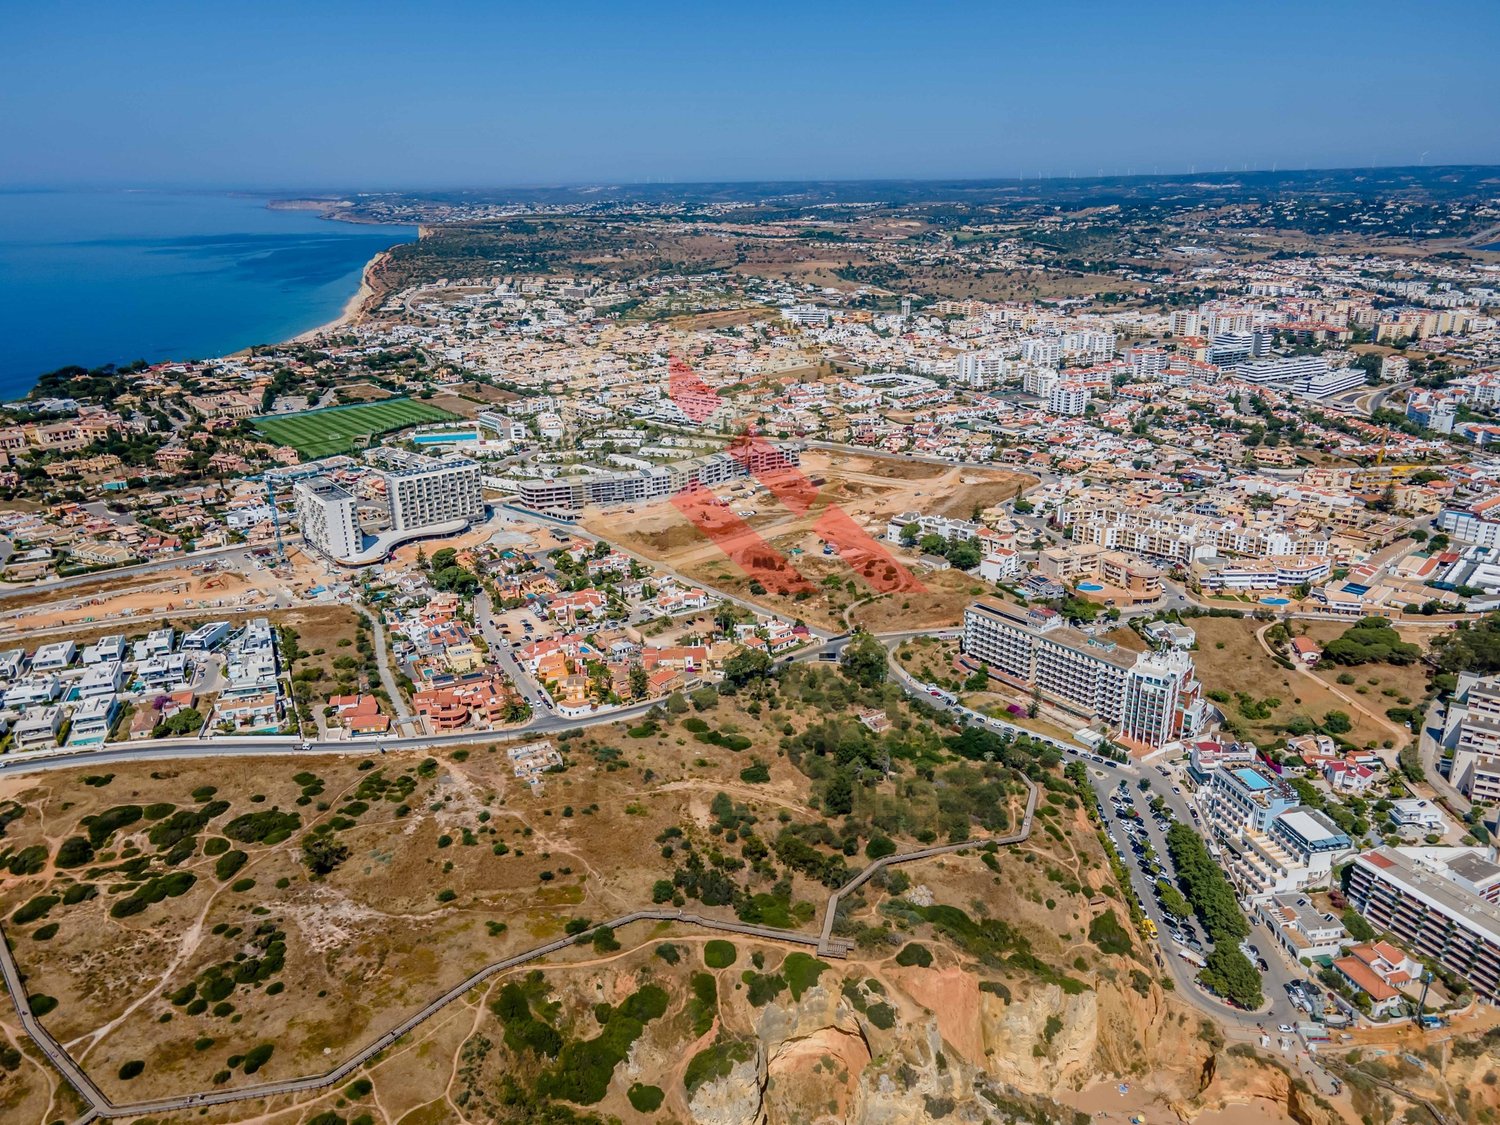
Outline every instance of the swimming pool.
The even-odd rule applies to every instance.
[[[446,431],[437,433],[413,434],[410,439],[414,444],[423,445],[454,444],[459,442],[476,441],[478,436],[476,431]]]
[[[1291,599],[1285,597],[1275,596],[1265,596],[1260,599],[1260,603],[1267,605],[1282,606],[1290,604]]]
[[[1077,589],[1084,592],[1100,592],[1105,588],[1101,584],[1093,582],[1081,582],[1077,584]]]

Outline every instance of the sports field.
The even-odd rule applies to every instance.
[[[390,432],[415,425],[455,420],[458,416],[425,402],[402,398],[334,407],[296,414],[265,416],[254,419],[255,428],[270,441],[295,448],[303,458],[312,459],[349,452],[355,448],[357,439]]]

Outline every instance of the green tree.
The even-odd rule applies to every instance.
[[[645,697],[649,688],[649,676],[642,664],[636,663],[630,666],[628,675],[631,694],[633,699],[641,699]]]
[[[888,669],[887,653],[880,641],[871,634],[860,633],[844,647],[840,655],[840,667],[846,676],[863,687],[872,688],[885,681]]]
[[[1254,967],[1234,944],[1218,944],[1206,957],[1207,964],[1200,974],[1200,980],[1231,1002],[1247,1010],[1257,1009],[1263,1002],[1260,976]]]
[[[727,660],[724,665],[724,683],[736,688],[745,686],[753,681],[765,679],[771,672],[772,662],[769,656],[763,651],[748,649],[742,649]]]
[[[1349,732],[1352,728],[1352,720],[1348,714],[1339,710],[1329,710],[1323,717],[1323,729],[1330,734],[1343,734]]]

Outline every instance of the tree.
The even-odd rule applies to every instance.
[[[981,554],[977,542],[970,540],[949,540],[945,550],[945,556],[953,567],[962,570],[970,570],[978,566],[981,560]]]
[[[755,680],[763,679],[770,674],[772,663],[770,657],[763,651],[748,649],[742,649],[724,663],[724,682],[732,687],[742,687]]]
[[[900,532],[901,541],[903,545],[909,547],[915,544],[921,532],[919,523],[912,521],[903,525]]]
[[[1206,957],[1207,964],[1200,974],[1200,979],[1220,995],[1244,1009],[1253,1010],[1259,1007],[1263,1001],[1260,976],[1254,967],[1234,944],[1218,944]]]
[[[853,802],[852,782],[844,772],[838,772],[830,779],[824,791],[823,802],[823,812],[828,815],[843,815],[852,812]]]
[[[636,699],[644,698],[649,688],[649,677],[643,665],[636,663],[630,666],[629,673],[629,685],[632,697]]]
[[[887,654],[885,648],[872,634],[860,633],[844,647],[840,655],[840,666],[846,676],[863,687],[872,688],[885,681],[887,673]]]
[[[330,834],[313,836],[305,840],[302,846],[302,861],[316,877],[321,877],[329,873],[346,860],[349,854],[349,848]]]
[[[1352,729],[1352,720],[1348,714],[1339,710],[1331,710],[1323,716],[1323,729],[1330,734],[1344,734]]]
[[[1352,907],[1345,909],[1342,915],[1342,921],[1345,928],[1354,940],[1360,942],[1367,942],[1372,941],[1377,937],[1375,929]]]

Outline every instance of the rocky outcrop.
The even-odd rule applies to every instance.
[[[1206,1110],[1236,1104],[1261,1104],[1301,1125],[1342,1125],[1344,1118],[1331,1104],[1311,1093],[1304,1083],[1297,1081],[1277,1063],[1252,1055],[1227,1052],[1214,1056],[1214,1064],[1209,1071],[1209,1080],[1198,1097],[1186,1102],[1173,1104],[1173,1111],[1186,1122]]]
[[[763,1051],[757,1051],[754,1057],[734,1065],[726,1076],[706,1082],[695,1091],[688,1104],[694,1120],[699,1125],[757,1125],[764,1120],[763,1111],[765,1056]]]

